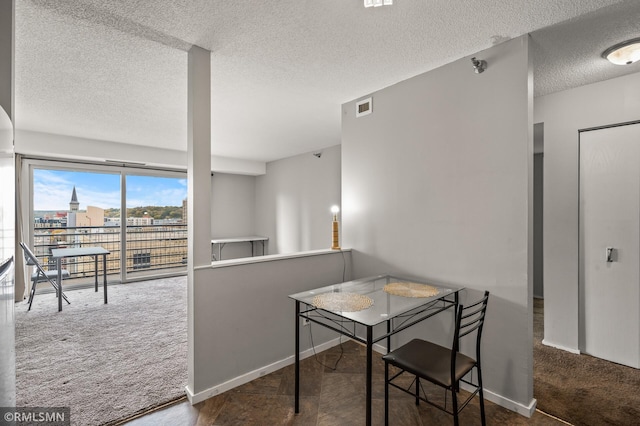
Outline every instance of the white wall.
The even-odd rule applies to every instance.
[[[241,260],[215,262],[211,267],[195,269],[196,281],[194,288],[194,382],[186,389],[190,400],[195,403],[293,363],[295,335],[295,303],[288,295],[327,285],[338,283],[350,277],[351,257],[349,252],[327,250],[297,254],[290,257],[277,255]],[[313,326],[313,340],[316,348],[338,336],[321,326]],[[305,333],[301,333],[301,350],[310,349],[309,328],[304,326]],[[346,266],[346,276],[342,274]]]
[[[255,216],[260,213],[256,211],[256,185],[254,176],[236,175],[220,173],[215,173],[212,177],[212,193],[211,198],[212,202],[211,213],[212,225],[211,223],[212,237],[221,238],[250,236],[255,234]],[[251,243],[226,244],[222,251],[223,259],[228,259],[251,256]],[[217,246],[213,251],[217,253]]]
[[[15,388],[15,318],[14,314],[15,296],[15,267],[12,267],[12,271],[6,274],[0,283],[0,406],[8,407],[15,406],[16,397]],[[3,189],[0,193],[0,264],[15,255],[15,194],[13,190],[15,182],[14,155],[0,148],[0,181]],[[0,147],[4,146],[1,137],[7,134],[2,132],[2,116],[6,116],[4,109],[0,107]]]
[[[578,277],[579,263],[578,244],[579,230],[578,217],[579,213],[578,196],[578,130],[587,128],[640,120],[640,73],[629,75],[537,98],[535,102],[535,122],[544,122],[544,292],[545,299],[544,343],[577,352],[579,348],[579,334]]]
[[[397,271],[469,288],[463,299],[475,299],[485,289],[491,291],[483,344],[483,369],[486,388],[492,398],[507,407],[528,415],[536,404],[533,399],[531,242],[532,224],[532,173],[533,151],[532,88],[528,36],[523,36],[478,53],[477,57],[489,63],[484,74],[474,74],[468,57],[373,93],[373,112],[365,117],[355,118],[355,101],[343,104],[342,183],[344,246],[352,248],[354,278],[388,271]],[[433,325],[408,333],[424,335],[438,326]]]
[[[15,145],[16,153],[42,157],[99,161],[107,160],[142,163],[151,166],[186,169],[187,165],[187,151],[164,149],[154,147],[142,146],[116,142],[82,138],[23,130],[16,130]],[[211,170],[215,172],[251,175],[259,175],[265,172],[265,163],[256,161],[234,159],[216,156],[211,156]]]
[[[0,105],[0,182],[2,182],[2,191],[0,191],[0,262],[5,259],[14,255],[15,245],[15,192],[13,189],[15,186],[15,173],[13,147],[13,132],[12,123],[2,107]]]
[[[286,253],[327,248],[331,247],[331,225],[332,217],[330,211],[332,205],[340,205],[341,193],[341,150],[340,145],[316,151],[321,154],[320,158],[308,153],[268,163],[266,169],[266,175],[256,177],[256,233],[270,237],[269,246],[269,253]]]
[[[0,6],[0,180],[2,187],[0,194],[0,262],[13,256],[15,251],[15,209],[13,137],[13,71],[14,1],[1,1]],[[15,406],[16,396],[15,389],[14,296],[14,275],[11,271],[0,283],[0,350],[0,406],[8,407]]]

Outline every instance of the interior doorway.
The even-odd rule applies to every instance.
[[[543,221],[544,169],[544,123],[536,123],[534,126],[534,149],[533,172],[533,288],[533,292],[534,298],[543,299],[544,295],[543,274],[544,270],[543,261]]]

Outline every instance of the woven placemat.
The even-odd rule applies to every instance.
[[[355,293],[340,292],[340,293],[331,292],[318,295],[313,298],[312,304],[318,308],[332,311],[349,312],[354,312],[366,309],[373,305],[373,300],[368,296]]]
[[[422,298],[431,297],[439,294],[439,290],[437,288],[430,285],[408,282],[393,282],[395,283],[390,283],[384,286],[383,290],[389,294],[403,297]]]

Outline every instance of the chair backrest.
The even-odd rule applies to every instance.
[[[20,242],[20,246],[22,247],[24,254],[25,260],[27,265],[32,266],[39,264],[35,255],[34,254],[24,242]]]
[[[481,299],[470,305],[466,306],[459,305],[456,316],[456,325],[454,333],[453,346],[452,348],[454,356],[453,364],[455,362],[455,355],[460,349],[460,339],[472,333],[476,332],[476,362],[480,363],[480,346],[483,327],[489,295],[489,291],[485,291],[484,295]]]
[[[24,242],[20,242],[20,246],[22,247],[24,253],[26,264],[30,266],[35,266],[39,274],[46,277],[46,272],[38,261],[36,257],[32,251],[28,247]]]

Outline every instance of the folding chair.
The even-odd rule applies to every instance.
[[[29,296],[28,305],[28,312],[31,308],[32,304],[35,295],[37,283],[47,281],[54,287],[57,295],[58,287],[57,278],[58,270],[53,270],[45,271],[31,250],[22,242],[19,243],[23,250],[27,266],[35,266],[36,269],[31,276],[32,285]],[[69,271],[63,269],[61,272],[62,279],[70,277]],[[70,303],[63,291],[62,296],[69,305]]]

